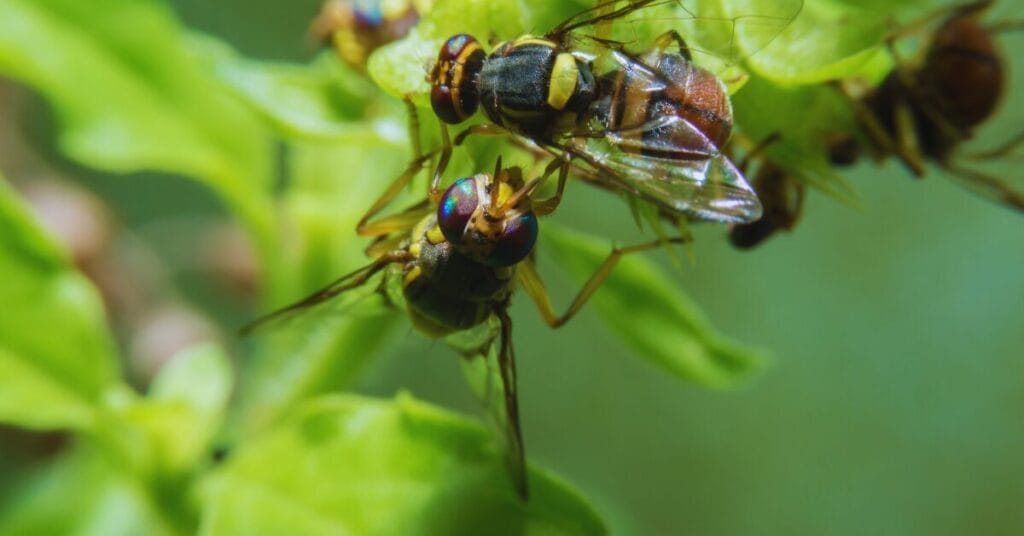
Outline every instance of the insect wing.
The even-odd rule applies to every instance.
[[[446,342],[462,355],[463,373],[473,392],[485,407],[495,423],[504,433],[506,461],[517,494],[524,499],[528,496],[524,449],[519,416],[514,353],[511,338],[511,320],[503,313],[475,328],[448,336]]]
[[[639,59],[618,50],[609,55],[617,66],[610,75],[618,78],[618,91],[608,95],[601,111],[591,119],[592,129],[603,132],[604,136],[587,138],[584,147],[597,171],[625,190],[667,209],[696,219],[732,223],[745,223],[759,219],[762,210],[756,194],[740,172],[707,135],[688,120],[677,113],[679,103],[666,98],[676,83]],[[605,127],[609,124],[616,125],[614,129]]]
[[[588,150],[598,164],[598,171],[615,182],[623,189],[668,210],[682,214],[694,219],[727,223],[748,223],[760,218],[762,211],[761,204],[754,191],[733,163],[723,155],[697,160],[673,160],[636,154],[625,153],[612,147],[602,154],[592,143]]]

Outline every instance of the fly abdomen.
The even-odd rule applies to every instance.
[[[624,152],[638,152],[647,156],[679,160],[708,159],[708,141],[716,150],[723,147],[731,136],[732,120],[732,108],[723,84],[717,77],[677,54],[663,53],[645,58],[649,62],[644,70],[621,69],[607,74],[602,84],[607,95],[606,108],[599,111],[609,130],[620,134],[616,142]],[[675,116],[695,128],[691,129],[677,128],[671,120]],[[662,82],[662,87],[652,90],[652,76]]]

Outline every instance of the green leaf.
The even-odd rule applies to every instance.
[[[128,404],[118,415],[132,426],[144,431],[152,449],[150,461],[166,472],[185,472],[193,469],[209,452],[213,438],[220,428],[230,393],[232,380],[232,371],[223,350],[213,344],[205,344],[179,352],[163,367],[151,386],[147,397]]]
[[[762,367],[766,360],[765,352],[740,345],[717,333],[697,306],[653,263],[637,254],[624,256],[587,304],[596,307],[607,323],[638,355],[678,376],[708,387],[730,387]],[[573,279],[581,283],[587,280],[612,250],[604,240],[546,222],[541,241]]]
[[[43,233],[4,182],[0,182],[0,278],[0,301],[8,312],[0,316],[0,420],[21,426],[39,428],[81,427],[90,423],[92,407],[117,379],[116,351],[106,329],[103,307],[95,291],[85,278],[71,268],[67,259]]]
[[[831,0],[805,0],[797,16],[782,30],[771,36],[757,29],[756,24],[751,24],[751,31],[736,31],[737,46],[748,59],[745,63],[753,72],[782,84],[811,84],[850,76],[876,53],[887,29],[887,20],[876,11]],[[771,17],[773,5],[762,0],[738,0],[721,3],[725,17],[734,17],[759,12]],[[897,8],[901,1],[895,0],[887,6],[888,11]]]
[[[66,534],[108,536],[148,534],[153,535],[176,534],[156,509],[146,489],[119,471],[118,467],[95,448],[78,447],[60,456],[22,485],[9,503],[0,506],[0,534]]]
[[[158,1],[106,0],[99,5],[71,0],[6,0],[0,4],[0,73],[26,84],[43,94],[55,109],[60,124],[59,145],[70,157],[95,168],[116,172],[152,170],[184,175],[202,181],[218,193],[249,227],[266,259],[273,259],[274,251],[270,204],[265,192],[272,184],[271,146],[260,123],[214,78],[185,41],[183,32],[169,10]]]
[[[380,137],[380,142],[398,145],[407,144],[404,122],[395,128],[392,121],[368,124],[362,119],[369,119],[374,108],[372,99],[378,92],[370,81],[338,61],[334,54],[324,53],[314,62],[308,65],[263,62],[243,59],[217,42],[207,44],[210,57],[214,59],[218,76],[237,91],[242,98],[268,121],[284,139],[329,141],[336,143],[365,142],[367,137]]]
[[[605,534],[603,523],[583,499],[560,481],[535,468],[530,471],[532,497],[525,505],[515,495],[500,452],[493,446],[491,437],[479,424],[401,395],[393,402],[338,395],[311,400],[269,433],[241,445],[204,486],[204,510],[201,533],[208,535],[257,533],[349,534]]]
[[[758,76],[752,76],[745,87],[733,97],[736,123],[742,125],[743,132],[751,143],[757,143],[774,134],[781,135],[778,140],[765,148],[764,153],[776,164],[787,170],[795,177],[852,206],[859,206],[860,195],[828,161],[830,139],[858,130],[848,102],[838,89],[824,85],[784,87]],[[773,104],[768,110],[763,106],[766,101]]]
[[[294,302],[338,277],[370,262],[363,252],[366,240],[356,236],[354,230],[361,215],[407,165],[410,154],[365,138],[347,145],[296,141],[290,148],[289,175],[292,179],[283,200],[283,214],[298,238],[280,255],[290,277],[277,283],[269,297],[270,309]],[[349,386],[366,364],[375,357],[389,340],[387,336],[400,317],[373,296],[376,283],[375,279],[362,288],[332,301],[284,324],[269,326],[253,338],[259,346],[242,364],[238,412],[232,416],[232,429],[256,430],[271,422],[303,398]],[[401,198],[394,204],[396,209],[405,206]],[[424,191],[417,185],[416,194]]]

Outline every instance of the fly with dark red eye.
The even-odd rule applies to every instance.
[[[840,84],[840,88],[847,94],[868,145],[878,158],[894,155],[918,178],[925,175],[927,159],[936,163],[963,186],[982,196],[1020,211],[1024,211],[1024,191],[1014,188],[1005,181],[964,165],[963,160],[991,160],[1007,155],[1024,142],[1024,131],[998,148],[973,155],[957,154],[957,148],[973,136],[974,130],[992,116],[1005,90],[1005,62],[992,35],[1000,31],[1022,28],[1021,22],[986,24],[980,18],[995,0],[983,0],[945,9],[946,17],[930,36],[918,59],[911,62],[900,61],[892,44],[898,34],[891,38],[889,46],[897,64],[878,87],[858,96],[850,84]]]
[[[537,218],[550,212],[552,205],[545,200],[533,201],[533,191],[542,180],[524,181],[520,168],[501,168],[500,159],[493,174],[482,173],[456,180],[441,196],[436,208],[427,200],[397,214],[370,221],[406,187],[425,162],[427,155],[413,162],[361,219],[357,232],[376,239],[366,251],[372,259],[368,265],[343,276],[305,298],[253,321],[241,331],[245,334],[290,317],[368,283],[381,271],[385,280],[378,289],[386,293],[389,281],[399,284],[412,325],[428,336],[438,337],[469,330],[496,320],[496,352],[502,392],[501,405],[515,490],[524,499],[528,496],[524,452],[519,416],[511,320],[507,311],[515,287],[522,287],[533,300],[546,323],[557,329],[574,316],[610,273],[622,255],[685,241],[681,238],[656,241],[613,250],[562,315],[556,314],[531,258],[539,231]],[[568,166],[561,166],[560,176],[563,180]]]
[[[462,123],[482,107],[491,123],[468,128],[454,139],[457,146],[469,134],[503,131],[522,136],[562,159],[585,167],[607,187],[638,197],[679,218],[738,223],[759,219],[762,205],[742,174],[721,151],[731,136],[733,111],[723,81],[695,64],[683,39],[674,30],[661,35],[645,53],[629,53],[623,45],[597,38],[589,39],[600,52],[596,55],[574,47],[580,29],[608,23],[643,9],[677,4],[676,0],[609,0],[569,18],[541,37],[526,35],[497,45],[488,55],[474,37],[462,33],[446,40],[428,75],[433,110],[442,123],[442,154],[434,175],[432,191],[436,192],[453,147],[445,125]],[[611,63],[606,72],[594,73],[598,63]],[[560,182],[556,202],[565,186]]]

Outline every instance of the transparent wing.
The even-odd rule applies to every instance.
[[[605,153],[590,146],[589,153],[593,158],[591,163],[602,177],[608,180],[620,189],[653,203],[658,206],[692,219],[728,223],[747,223],[758,220],[762,213],[762,206],[756,194],[733,163],[722,154],[699,160],[673,160],[636,154],[628,154],[613,149]]]
[[[612,186],[653,203],[660,207],[693,219],[732,223],[745,223],[757,220],[761,216],[762,208],[756,194],[743,175],[708,136],[685,118],[673,113],[660,114],[630,125],[628,103],[606,102],[606,112],[620,115],[618,130],[606,129],[602,126],[609,122],[606,116],[591,119],[593,129],[603,135],[575,139],[568,148],[569,152],[590,164],[601,178]],[[638,59],[616,50],[611,56],[621,70],[630,79],[629,90],[634,93],[658,93],[668,90],[675,83]],[[646,112],[642,111],[639,116],[646,117]]]
[[[446,342],[462,355],[463,372],[475,395],[479,398],[498,427],[502,429],[506,445],[506,461],[517,493],[524,501],[528,495],[524,448],[519,416],[514,351],[511,338],[511,320],[504,311],[499,311],[492,320],[472,329],[446,337]]]

